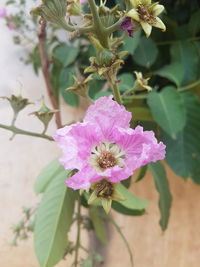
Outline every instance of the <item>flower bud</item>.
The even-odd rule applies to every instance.
[[[76,76],[75,79],[75,83],[70,87],[65,90],[66,92],[68,91],[72,91],[78,95],[84,97],[84,98],[88,98],[89,97],[88,94],[89,87],[88,86],[89,81],[93,80],[92,79],[91,75],[89,75],[86,79],[80,78],[80,80],[77,80]]]
[[[30,113],[30,115],[35,115],[44,125],[44,129],[43,133],[45,133],[48,127],[49,123],[53,117],[53,115],[57,112],[59,111],[57,110],[50,110],[45,104],[43,100],[42,103],[41,108],[37,111]]]
[[[88,201],[88,204],[90,204],[94,203],[99,200],[100,200],[104,209],[106,213],[109,213],[112,204],[112,200],[119,201],[124,201],[125,199],[117,189],[117,183],[112,183],[107,180],[107,179],[103,179],[98,182],[93,184],[91,187],[91,188],[93,191]]]
[[[65,0],[42,0],[43,3],[39,6],[31,10],[31,14],[35,15],[40,16],[47,21],[49,21],[58,24],[65,18],[66,14],[67,5],[67,1]]]
[[[136,72],[135,70],[136,80],[134,86],[134,91],[141,91],[143,90],[152,91],[152,89],[149,85],[148,87],[148,82],[150,78],[143,78],[143,76],[141,72]]]
[[[11,97],[2,97],[0,98],[5,99],[9,101],[12,108],[15,114],[17,114],[22,110],[28,105],[31,104],[27,98],[23,98],[20,94],[19,96],[11,95]]]

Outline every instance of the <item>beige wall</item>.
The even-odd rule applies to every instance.
[[[119,214],[115,214],[115,218],[123,230],[134,252],[135,267],[200,267],[200,229],[199,225],[200,215],[200,188],[194,185],[190,180],[185,182],[168,170],[168,174],[174,199],[170,223],[167,231],[163,235],[158,225],[159,215],[157,206],[158,196],[153,185],[152,178],[150,174],[141,182],[133,187],[133,191],[139,196],[149,200],[150,204],[146,215],[141,217],[125,217]],[[0,267],[37,267],[38,265],[33,249],[32,240],[23,242],[16,248],[10,247],[9,242],[12,238],[10,227],[21,218],[21,206],[30,206],[39,202],[39,198],[34,195],[33,188],[34,181],[40,169],[48,162],[60,154],[54,143],[35,138],[18,136],[13,141],[9,141],[10,133],[4,130],[0,129],[0,197],[1,195],[0,208],[1,219],[0,226]],[[0,82],[0,95],[10,95],[14,89],[15,93],[21,86],[23,92],[26,97],[30,97],[32,101],[36,102],[36,107],[30,106],[23,112],[16,124],[22,128],[37,131],[41,131],[41,124],[34,118],[26,115],[38,107],[41,91],[45,94],[42,78],[35,77],[30,67],[25,67],[18,59],[19,55],[23,53],[18,47],[13,46],[10,33],[4,26],[0,25],[0,73],[1,77]],[[109,267],[114,267],[129,266],[129,258],[121,240],[117,233],[113,233],[107,248],[107,262],[102,266]],[[9,123],[12,114],[7,102],[0,100],[0,123]],[[69,121],[73,118],[79,119],[81,112],[71,108],[66,108],[63,110],[64,118],[64,122]],[[48,133],[51,134],[55,131],[55,126],[52,123]],[[58,266],[69,266],[69,262],[63,262]]]

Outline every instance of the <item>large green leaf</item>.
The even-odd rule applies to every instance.
[[[70,172],[63,171],[60,173],[52,180],[44,194],[41,202],[37,211],[36,218],[36,222],[34,234],[35,251],[41,267],[52,267],[62,259],[68,242],[67,238],[67,234],[70,228],[72,221],[73,211],[74,213],[75,192],[68,188],[64,183],[68,174],[69,176]]]
[[[36,193],[43,193],[52,179],[56,177],[57,175],[58,174],[64,170],[64,169],[60,164],[58,160],[59,159],[56,159],[52,161],[47,165],[45,166],[39,174],[34,185],[34,189]]]
[[[79,53],[79,47],[73,47],[66,44],[62,44],[64,45],[58,46],[55,50],[54,55],[63,65],[65,67],[69,66],[70,64],[74,62]]]
[[[176,87],[180,87],[181,84],[183,80],[184,73],[184,69],[183,65],[179,62],[173,62],[172,64],[166,65],[154,73],[160,76],[168,79],[173,82],[178,86]]]
[[[148,166],[149,165],[144,165],[146,166],[142,166],[140,169],[138,176],[135,181],[136,183],[143,179],[145,177]]]
[[[120,74],[118,77],[119,80],[121,80],[119,84],[118,85],[118,86],[120,90],[120,91],[124,92],[131,89],[132,87],[133,89],[133,85],[135,80],[133,74],[129,73],[122,73],[124,74]]]
[[[65,89],[66,89],[74,84],[75,80],[74,82],[75,70],[72,68],[63,68],[60,74],[59,81],[59,89],[63,98],[65,102],[66,103],[72,106],[78,106],[79,102],[79,98],[78,97],[75,93],[71,92],[66,92]]]
[[[178,132],[182,130],[185,125],[186,121],[186,114],[184,106],[181,100],[181,96],[180,95],[174,87],[168,86],[169,87],[165,87],[161,92],[152,91],[148,96],[147,102],[151,110],[154,120],[160,125],[162,129],[168,133],[172,138],[175,138]]]
[[[170,210],[172,201],[172,196],[170,192],[169,185],[166,175],[165,169],[164,168],[160,162],[155,162],[157,163],[153,163],[149,164],[149,167],[153,175],[155,185],[157,190],[159,194],[159,206],[161,217],[159,222],[161,227],[163,231],[167,228],[168,223],[170,214]]]
[[[173,63],[177,62],[177,63],[181,64],[184,70],[183,77],[182,85],[186,84],[198,78],[199,72],[199,68],[198,64],[199,60],[199,55],[194,43],[193,42],[185,41],[181,41],[173,44],[170,49],[171,55],[171,62]]]
[[[120,204],[126,208],[133,210],[141,210],[145,209],[149,201],[141,199],[137,197],[130,192],[125,186],[120,183],[117,185],[117,189],[120,193],[125,199],[125,201],[121,201]]]
[[[143,36],[140,41],[140,44],[135,51],[134,55],[133,53],[133,58],[134,60],[137,64],[145,67],[148,68],[155,62],[158,55],[158,50],[156,45],[154,41],[150,38],[147,39],[147,38]]]
[[[93,205],[94,206],[90,206],[89,210],[91,219],[93,224],[94,230],[97,237],[101,242],[102,244],[106,244],[108,240],[107,239],[106,227],[103,217],[101,215],[102,209]]]
[[[118,212],[125,215],[132,216],[139,216],[144,215],[145,211],[145,209],[140,210],[136,210],[127,208],[119,203],[121,203],[122,202],[113,201],[112,204],[112,209],[113,209]]]
[[[200,121],[199,117],[200,111],[200,104],[197,96],[191,93],[187,92],[181,94],[182,99],[186,108],[187,118],[186,125],[182,131],[178,134],[175,140],[171,138],[166,134],[163,133],[162,139],[165,144],[167,148],[167,152],[166,159],[169,165],[177,175],[187,178],[192,176],[193,172],[197,167],[200,163],[200,153],[199,155],[200,147]]]
[[[197,35],[196,34],[200,31],[200,11],[199,9],[194,13],[193,13],[191,17],[188,25],[190,33],[191,33],[193,37]]]
[[[133,54],[135,50],[138,46],[140,42],[141,36],[141,30],[139,30],[134,33],[134,38],[128,37],[124,40],[123,51],[128,51],[132,54]]]

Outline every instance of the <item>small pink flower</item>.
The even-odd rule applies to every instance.
[[[131,113],[125,110],[124,106],[121,106],[116,102],[112,100],[112,96],[107,97],[102,97],[95,101],[95,103],[89,107],[83,122],[74,124],[57,130],[54,138],[64,153],[60,160],[61,164],[67,169],[76,169],[79,171],[65,182],[67,185],[75,190],[78,189],[86,189],[90,187],[90,184],[106,178],[111,182],[116,183],[128,178],[133,172],[136,169],[151,162],[162,160],[165,156],[165,146],[162,142],[158,143],[152,131],[143,131],[143,127],[137,126],[134,130],[130,128]]]
[[[7,12],[6,8],[0,8],[0,18],[3,18],[7,16]]]
[[[80,0],[80,3],[85,3],[89,0]]]

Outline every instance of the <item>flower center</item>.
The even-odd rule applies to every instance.
[[[118,145],[114,143],[102,143],[98,146],[96,146],[92,149],[91,154],[89,158],[89,162],[92,167],[97,169],[101,171],[105,171],[106,169],[111,168],[117,165],[118,166],[122,168],[124,167],[124,161],[125,155],[124,153]]]
[[[151,25],[153,25],[156,21],[156,19],[152,12],[149,12],[148,10],[148,6],[144,5],[138,5],[137,9],[138,15],[139,13],[139,18],[144,21]]]
[[[100,168],[105,169],[113,167],[116,165],[117,161],[116,159],[111,152],[105,151],[103,151],[101,155],[100,155],[98,159],[98,163],[100,167]]]

